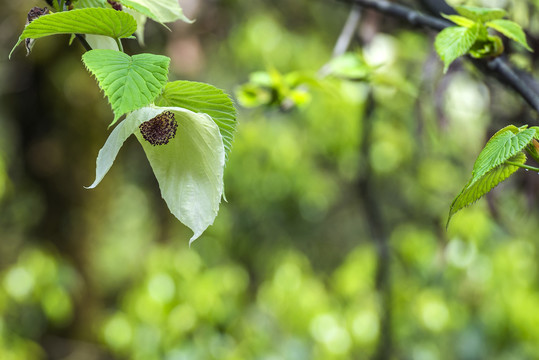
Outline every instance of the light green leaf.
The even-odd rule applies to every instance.
[[[132,16],[124,12],[101,8],[88,8],[56,13],[44,15],[36,19],[27,25],[20,36],[18,41],[12,50],[10,55],[19,44],[26,38],[30,38],[35,39],[47,36],[59,34],[70,34],[75,33],[86,34],[103,35],[118,39],[131,36],[136,30],[136,21]]]
[[[91,8],[107,8],[107,1],[105,0],[78,0],[73,2],[74,9]]]
[[[534,52],[527,43],[526,36],[520,25],[512,21],[508,20],[501,19],[497,19],[486,23],[486,26],[490,27],[511,39],[521,44],[528,50]]]
[[[342,78],[353,80],[366,80],[372,73],[373,69],[366,62],[362,55],[356,52],[348,52],[331,60],[329,64],[329,69],[332,75]]]
[[[490,171],[503,163],[524,149],[531,141],[535,134],[535,130],[531,129],[520,129],[512,125],[502,129],[492,136],[479,155],[474,165],[471,183],[477,181]]]
[[[124,0],[120,2],[124,5],[124,9],[130,9],[134,10],[139,13],[148,18],[152,18],[155,21],[163,25],[168,29],[158,17],[158,16],[153,13],[149,8],[135,1],[129,0]]]
[[[502,9],[496,8],[483,8],[468,6],[457,6],[455,8],[458,13],[463,16],[472,20],[484,23],[485,22],[502,18],[506,15],[506,11]]]
[[[110,5],[107,4],[107,0],[77,0],[72,3],[74,9],[93,8],[110,8]]]
[[[150,54],[141,54],[130,56],[122,52],[102,49],[104,50],[92,50],[85,53],[82,58],[87,68],[97,79],[101,88],[108,98],[115,116],[111,126],[124,114],[150,104],[159,94],[166,83],[170,58],[165,56]]]
[[[454,60],[468,52],[478,37],[479,27],[476,25],[469,28],[463,27],[449,27],[441,31],[437,36],[435,42],[435,49],[444,63],[444,73],[446,72],[449,66]]]
[[[443,17],[447,19],[460,26],[466,27],[468,28],[476,24],[476,22],[468,18],[462,16],[456,15],[449,15],[441,14],[442,16]]]
[[[527,153],[538,163],[539,163],[539,127],[531,127],[530,129],[534,130],[535,132],[534,139],[530,142],[526,148]]]
[[[142,145],[160,186],[161,193],[170,210],[177,218],[194,232],[190,242],[199,237],[213,222],[217,214],[223,191],[223,175],[225,158],[223,141],[217,126],[208,115],[193,112],[185,109],[174,107],[145,107],[129,114],[112,132],[98,156],[96,166],[96,181],[88,188],[93,188],[99,184],[112,165],[122,145],[129,136],[134,133]],[[173,113],[178,124],[176,135],[167,145],[152,146],[142,136],[138,127],[144,122],[153,118],[167,110]]]
[[[92,49],[108,49],[117,51],[119,50],[117,42],[112,38],[107,36],[89,34],[84,37]]]
[[[177,20],[181,20],[191,24],[193,21],[187,18],[184,14],[177,0],[121,0],[120,2],[144,14],[146,12],[139,10],[142,8],[148,9],[148,14],[147,16],[160,23],[173,22]]]
[[[145,26],[147,21],[147,16],[133,9],[125,7],[124,11],[128,13],[134,17],[137,23],[137,29],[135,33],[138,43],[142,46],[144,46],[145,42],[144,34],[145,30]],[[162,25],[166,27],[164,24]]]
[[[452,216],[461,209],[472,204],[499,184],[519,169],[518,166],[502,163],[481,176],[481,177],[474,180],[473,179],[466,185],[458,196],[454,200],[451,206],[447,223],[448,225]],[[526,157],[524,153],[520,152],[507,160],[515,163],[522,164],[526,163]]]
[[[236,112],[233,104],[228,95],[221,90],[211,85],[203,83],[187,81],[176,81],[167,83],[161,95],[156,101],[156,105],[161,106],[168,106],[181,107],[196,112],[208,114],[215,122],[218,126],[222,135],[227,157],[230,152],[236,128]]]

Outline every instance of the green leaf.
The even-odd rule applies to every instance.
[[[113,38],[105,36],[100,35],[96,35],[88,34],[84,37],[92,49],[108,49],[112,50],[119,51],[118,44]]]
[[[506,14],[505,10],[497,8],[483,8],[468,6],[457,6],[455,8],[458,13],[463,16],[472,20],[483,23],[489,21],[503,18]]]
[[[107,8],[107,4],[108,5],[106,0],[78,0],[73,2],[74,9],[91,8]]]
[[[527,145],[526,150],[529,155],[538,163],[539,163],[539,127],[533,127],[529,128],[535,131],[534,139]]]
[[[486,26],[490,27],[511,39],[519,43],[525,47],[528,51],[534,52],[527,43],[526,36],[520,25],[510,20],[498,19],[499,20],[494,20],[486,23]]]
[[[121,1],[121,2],[124,6],[124,7],[132,9],[145,16],[153,19],[157,22],[163,24],[159,19],[149,8],[134,1],[126,0]]]
[[[435,42],[435,49],[444,63],[444,73],[446,72],[449,66],[454,60],[468,52],[478,37],[479,30],[479,26],[476,25],[469,28],[463,27],[449,27],[441,31],[437,36]]]
[[[122,52],[102,49],[85,52],[82,58],[87,68],[97,79],[100,87],[108,98],[115,116],[111,126],[124,114],[150,104],[160,93],[167,80],[170,58],[165,56],[150,54],[141,54],[130,56]]]
[[[265,87],[261,86],[251,83],[246,83],[238,87],[235,91],[235,93],[237,100],[242,107],[249,108],[253,108],[265,105],[269,105],[272,101],[274,96],[272,90]]]
[[[337,77],[353,80],[366,80],[371,74],[373,70],[366,62],[364,58],[359,53],[355,52],[348,52],[331,60],[329,64],[329,69],[331,74]]]
[[[448,225],[453,215],[463,208],[472,204],[499,184],[519,169],[519,167],[514,165],[510,165],[503,163],[492,169],[475,180],[473,179],[463,188],[461,192],[454,200],[451,205],[447,224]],[[526,157],[524,153],[520,152],[507,160],[515,163],[522,164],[526,163]]]
[[[474,165],[472,173],[472,183],[478,180],[491,170],[500,165],[524,149],[531,141],[535,134],[535,130],[531,129],[520,129],[510,125],[500,130],[495,134],[491,138],[487,143],[479,155]]]
[[[166,84],[162,94],[156,101],[156,105],[161,106],[171,106],[184,108],[196,112],[208,114],[215,122],[218,126],[222,136],[227,157],[230,152],[236,128],[236,111],[232,102],[228,95],[221,90],[213,86],[203,83],[187,81],[174,81]]]
[[[468,18],[462,16],[456,15],[449,15],[441,14],[442,16],[443,17],[447,19],[460,26],[466,27],[470,27],[476,24],[476,22]]]
[[[86,34],[103,35],[118,39],[131,36],[136,30],[136,21],[132,16],[124,12],[116,11],[112,9],[96,8],[88,8],[63,12],[53,13],[41,16],[27,25],[12,50],[9,56],[20,43],[26,38],[30,38],[35,39],[47,36],[59,34],[70,34],[75,33]]]
[[[500,37],[496,36],[492,36],[488,35],[485,40],[477,40],[469,51],[469,53],[472,57],[479,58],[492,57],[498,56],[503,53],[504,49],[503,43]]]
[[[137,40],[141,46],[145,46],[145,40],[144,33],[147,20],[147,16],[133,9],[126,7],[122,10],[128,13],[134,17],[137,23],[137,29],[135,33]],[[164,26],[168,29],[169,28],[165,26],[167,25],[161,24]]]
[[[146,12],[139,10],[142,8],[148,9],[148,15],[147,16],[160,23],[173,22],[177,20],[181,20],[191,24],[193,21],[189,19],[184,15],[182,10],[178,3],[178,0],[121,0],[120,2],[144,14]]]
[[[162,196],[166,202],[172,214],[194,232],[190,242],[199,237],[213,222],[217,214],[223,193],[223,177],[225,157],[223,141],[218,127],[208,115],[194,112],[185,109],[174,107],[162,107],[144,107],[131,113],[115,127],[103,147],[99,152],[96,163],[96,180],[87,188],[95,188],[100,182],[111,167],[122,145],[131,134],[135,134],[142,145],[159,184]],[[142,123],[153,118],[167,110],[173,113],[178,124],[176,136],[165,145],[153,146],[142,137],[139,127]]]

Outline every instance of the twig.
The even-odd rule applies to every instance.
[[[490,60],[477,60],[472,62],[485,73],[496,76],[502,82],[506,84],[522,96],[522,97],[535,111],[539,113],[539,94],[532,89],[526,82],[521,75],[517,74],[504,58],[495,58]],[[365,8],[369,8],[378,11],[382,13],[402,19],[413,25],[425,27],[440,31],[450,26],[455,26],[451,22],[431,16],[422,14],[416,11],[401,5],[382,0],[339,0],[346,2],[355,4]]]
[[[333,50],[332,57],[337,57],[345,53],[348,48],[349,47],[355,31],[357,28],[361,15],[361,10],[359,6],[354,6],[351,11],[336,43]]]
[[[361,10],[359,6],[354,6],[350,12],[348,17],[339,36],[333,49],[332,58],[334,58],[344,54],[349,47],[353,37],[354,33],[358,26],[361,15]],[[330,63],[328,61],[318,72],[318,76],[323,77],[327,76],[331,71],[330,67]]]
[[[79,34],[75,34],[75,35],[77,39],[85,49],[87,51],[93,50],[92,49],[92,48],[87,41],[83,35]]]

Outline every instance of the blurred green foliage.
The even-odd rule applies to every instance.
[[[167,212],[140,147],[128,141],[100,190],[84,190],[92,180],[95,157],[107,134],[111,110],[80,62],[81,48],[76,44],[67,48],[68,37],[38,40],[29,59],[17,52],[8,64],[6,55],[23,27],[25,12],[36,3],[28,0],[4,4],[0,42],[5,58],[0,59],[0,260],[0,359],[370,359],[387,336],[382,320],[390,316],[392,358],[415,359],[532,359],[539,358],[539,302],[537,220],[538,175],[523,173],[475,205],[456,214],[447,233],[444,228],[449,205],[472,169],[473,162],[489,135],[509,122],[526,122],[530,111],[513,93],[464,64],[456,63],[445,77],[432,47],[432,37],[419,30],[404,30],[397,21],[381,18],[364,18],[361,58],[389,81],[373,84],[326,77],[321,87],[309,87],[310,103],[283,113],[278,109],[241,109],[238,130],[225,174],[227,203],[223,203],[216,223],[189,249],[190,232]],[[149,24],[146,35],[147,50],[170,55],[176,77],[207,81],[233,92],[255,71],[314,74],[331,59],[332,48],[350,7],[331,1],[258,1],[181,2],[194,25],[175,24],[170,32]],[[521,1],[508,1],[509,15],[538,36],[536,3],[523,12]],[[390,266],[390,302],[386,305],[379,283],[379,269],[384,260]],[[381,260],[376,232],[383,233],[390,250],[389,258]],[[376,202],[368,204],[361,191],[366,181]],[[382,228],[369,221],[369,213],[376,211]],[[134,42],[125,44],[129,52],[140,51]]]

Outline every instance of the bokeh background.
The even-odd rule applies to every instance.
[[[467,181],[475,158],[490,135],[507,124],[537,124],[537,118],[520,98],[494,79],[486,78],[466,62],[457,61],[445,76],[432,45],[435,34],[371,12],[363,12],[359,31],[350,48],[361,51],[383,82],[348,81],[329,76],[306,88],[311,101],[285,110],[278,107],[238,108],[238,130],[225,175],[227,203],[223,203],[214,225],[189,248],[190,231],[169,214],[146,158],[134,137],[128,140],[108,175],[95,191],[82,188],[94,180],[96,155],[109,133],[111,109],[80,61],[83,48],[62,35],[38,40],[29,58],[20,47],[9,62],[7,56],[23,27],[27,10],[45,1],[2,1],[0,21],[0,359],[145,359],[183,360],[188,359],[539,359],[538,197],[539,175],[521,171],[473,206],[455,215],[447,231],[445,227],[450,203]],[[147,25],[145,49],[133,41],[124,44],[131,55],[144,51],[166,54],[172,58],[170,78],[209,82],[233,95],[253,71],[299,72],[312,79],[331,58],[333,48],[350,11],[350,5],[332,0],[180,0],[186,14],[197,22],[171,24],[171,32],[151,22]],[[536,50],[539,42],[539,1],[483,1],[483,5],[504,7],[512,18],[529,30],[529,41]],[[534,71],[538,52],[526,55],[520,47],[508,45],[511,60],[529,71]],[[406,1],[420,10],[422,2]]]

